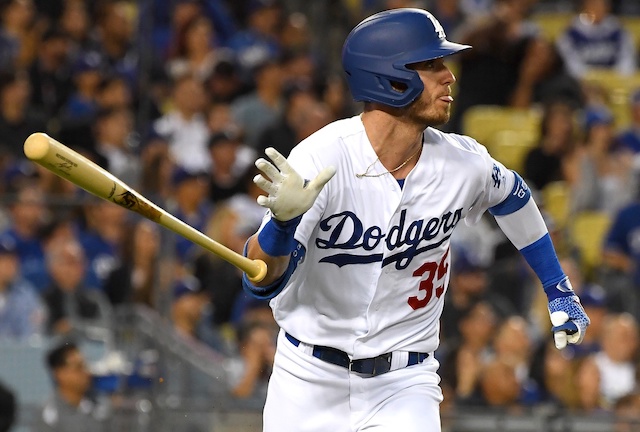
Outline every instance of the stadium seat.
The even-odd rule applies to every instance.
[[[620,19],[625,29],[632,35],[635,45],[637,51],[640,47],[640,17],[636,16],[619,16]]]
[[[584,76],[583,81],[587,84],[599,86],[603,89],[608,98],[607,104],[612,111],[616,120],[615,124],[617,129],[622,129],[629,125],[631,116],[630,111],[630,97],[635,90],[640,89],[640,72],[630,76],[619,75],[616,71],[604,69],[602,70],[594,70],[590,71]]]
[[[487,146],[493,158],[503,163],[508,168],[516,171],[523,174],[524,162],[529,151],[537,145],[538,134],[527,130],[523,131],[511,130],[503,130],[498,132],[487,142]]]
[[[462,121],[463,133],[472,137],[482,144],[489,147],[499,134],[508,131],[512,131],[520,133],[527,133],[534,142],[538,140],[539,136],[541,117],[541,112],[536,109],[519,109],[507,107],[491,105],[478,105],[470,108],[465,112]]]
[[[541,191],[542,208],[551,216],[558,229],[564,229],[567,223],[570,210],[570,188],[567,182],[563,181],[558,181],[547,184]]]
[[[594,271],[601,262],[602,250],[602,245],[611,223],[611,218],[607,213],[595,211],[587,211],[576,214],[569,224],[569,234],[571,243],[578,249],[581,257],[581,265],[588,276]]]
[[[570,24],[575,14],[568,12],[564,13],[560,12],[548,12],[546,13],[539,13],[532,16],[532,21],[537,25],[540,30],[541,35],[551,42],[555,42],[558,37]]]
[[[533,15],[531,19],[538,27],[542,36],[553,43],[571,23],[576,14],[569,12],[541,12]],[[633,37],[636,48],[640,47],[640,17],[634,16],[619,16],[619,18],[625,28]]]

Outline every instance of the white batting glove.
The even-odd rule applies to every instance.
[[[551,322],[553,326],[552,331],[554,335],[554,341],[557,349],[563,349],[569,344],[578,344],[582,342],[585,333],[590,321],[583,308],[578,297],[575,294],[570,296],[559,297],[549,302],[548,306],[550,315]]]
[[[259,173],[253,180],[255,184],[268,194],[268,196],[259,196],[257,200],[258,204],[269,209],[277,220],[284,222],[296,218],[309,210],[325,184],[332,178],[336,171],[334,167],[325,168],[312,180],[305,180],[290,166],[285,157],[273,148],[269,147],[265,151],[266,155],[272,160],[273,164],[263,158],[258,159],[255,164],[271,181]]]

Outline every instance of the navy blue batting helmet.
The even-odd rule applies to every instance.
[[[377,13],[360,22],[348,35],[344,44],[342,54],[342,62],[353,98],[357,101],[377,102],[394,107],[404,107],[414,101],[423,91],[424,87],[417,72],[408,68],[406,65],[447,56],[472,47],[447,41],[443,28],[434,16],[426,10],[414,8],[401,8]],[[404,84],[406,89],[397,89],[392,86],[392,82]]]

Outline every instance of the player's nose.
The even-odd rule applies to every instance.
[[[447,85],[450,85],[456,82],[457,80],[454,74],[447,64],[445,64],[443,70],[443,83]]]

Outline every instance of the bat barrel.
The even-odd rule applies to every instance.
[[[119,205],[169,229],[212,252],[244,271],[252,282],[258,282],[266,276],[266,264],[260,260],[251,260],[214,241],[197,230],[154,204],[107,171],[88,159],[81,155],[44,133],[39,132],[31,135],[24,142],[24,152],[27,158],[87,191],[101,198]]]

